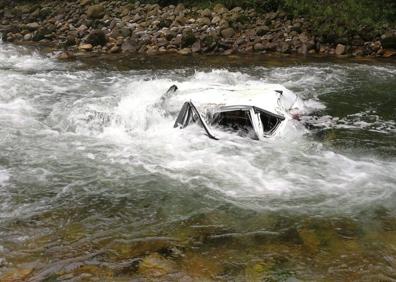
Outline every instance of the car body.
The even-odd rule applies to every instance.
[[[282,130],[287,122],[294,119],[298,119],[297,111],[300,100],[291,92],[286,89],[265,89],[259,87],[243,88],[212,89],[217,95],[210,94],[211,90],[204,95],[200,95],[200,93],[195,93],[194,100],[185,101],[177,116],[174,126],[176,128],[184,128],[195,122],[202,126],[208,136],[213,139],[219,139],[214,133],[213,129],[226,131],[232,133],[236,133],[241,136],[259,140],[275,136]],[[163,97],[173,97],[178,90],[178,86],[172,85]],[[218,95],[219,92],[225,95]],[[287,91],[287,96],[283,93]]]

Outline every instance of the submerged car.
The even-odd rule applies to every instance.
[[[210,95],[218,98],[211,101],[201,101],[199,93],[194,96],[198,101],[201,111],[199,111],[195,103],[191,101],[185,101],[176,119],[174,126],[176,128],[184,128],[194,123],[201,125],[208,137],[218,140],[212,129],[215,128],[224,131],[236,133],[240,136],[248,137],[254,139],[260,140],[277,135],[289,120],[298,119],[298,103],[300,102],[297,96],[288,91],[286,98],[285,90],[271,89],[263,89],[259,87],[243,89],[237,88],[217,89],[213,89],[214,92],[222,91],[222,95]],[[172,85],[163,97],[169,97],[178,91],[178,86]]]

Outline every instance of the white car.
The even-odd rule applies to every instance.
[[[240,135],[260,140],[277,135],[282,129],[288,121],[299,118],[298,110],[302,102],[295,94],[280,85],[275,90],[272,84],[271,88],[264,89],[260,87],[240,89],[241,88],[213,89],[217,95],[211,95],[210,90],[206,89],[205,94],[195,93],[194,97],[194,101],[185,101],[175,121],[174,127],[184,128],[193,123],[198,123],[203,127],[208,137],[218,140],[212,129],[213,127]],[[163,101],[169,97],[174,96],[178,89],[177,85],[172,85],[168,90],[161,98]],[[223,95],[218,95],[220,91]]]

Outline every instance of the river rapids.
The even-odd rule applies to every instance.
[[[259,64],[218,65],[214,64],[164,66],[161,62],[118,67],[116,63],[93,63],[89,61],[62,62],[28,48],[2,44],[0,52],[0,280],[71,281],[102,279],[110,281],[125,281],[129,279],[184,280],[290,281],[373,280],[394,281],[396,273],[396,64],[391,62],[345,62],[313,61]],[[226,133],[219,142],[210,139],[196,126],[180,130],[172,128],[179,105],[159,104],[160,96],[173,84],[179,85],[180,95],[196,91],[198,96],[208,88],[283,85],[304,101],[302,121],[290,124],[281,136],[261,142]]]

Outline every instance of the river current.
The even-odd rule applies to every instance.
[[[0,280],[53,281],[77,281],[84,280],[128,281],[132,279],[196,281],[210,280],[261,281],[319,281],[340,280],[393,281],[396,277],[396,63],[391,61],[340,61],[274,59],[246,64],[243,59],[220,58],[221,63],[188,64],[186,59],[164,63],[162,59],[129,63],[126,58],[105,63],[97,59],[63,62],[28,48],[2,44],[0,48]],[[207,138],[200,128],[192,126],[183,130],[174,129],[175,112],[158,105],[161,95],[173,84],[178,85],[181,94],[196,91],[198,96],[209,88],[281,85],[292,91],[304,101],[302,121],[290,125],[280,137],[259,142],[226,133],[219,142]]]

